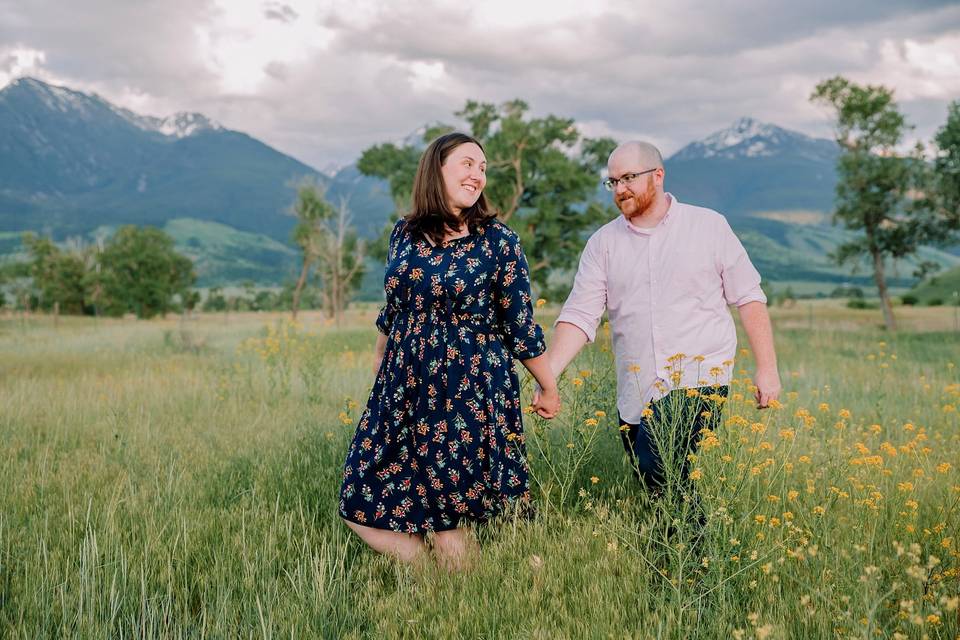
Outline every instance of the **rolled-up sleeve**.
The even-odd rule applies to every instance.
[[[595,340],[597,328],[607,303],[607,274],[598,237],[594,236],[587,243],[581,255],[577,272],[572,290],[563,306],[554,326],[558,323],[565,322],[575,325],[583,331],[590,343]]]
[[[760,286],[761,276],[750,260],[746,251],[739,239],[734,233],[726,219],[721,217],[721,223],[718,235],[717,258],[722,281],[724,297],[728,305],[734,305],[738,307],[750,302],[759,302],[766,303],[767,299]]]
[[[535,322],[530,291],[530,282],[528,265],[516,235],[511,231],[505,229],[498,248],[498,263],[494,280],[497,320],[502,338],[506,347],[517,360],[526,360],[541,355],[546,349],[542,328]]]

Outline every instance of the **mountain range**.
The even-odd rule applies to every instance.
[[[374,238],[390,217],[394,205],[385,182],[362,175],[353,164],[325,174],[241,132],[230,130],[198,113],[179,113],[163,118],[140,115],[93,95],[23,77],[0,90],[0,255],[18,252],[20,234],[30,229],[61,240],[70,237],[91,238],[126,223],[158,225],[172,234],[181,250],[195,260],[201,284],[209,285],[250,280],[263,284],[291,279],[298,254],[288,239],[295,220],[289,213],[297,181],[308,177],[323,185],[331,202],[347,202],[359,233]],[[744,117],[727,128],[685,146],[665,161],[667,188],[681,200],[717,209],[727,216],[765,278],[779,282],[837,283],[852,280],[850,275],[832,264],[826,254],[849,235],[843,230],[828,226],[836,179],[837,144]],[[920,258],[955,266],[960,257],[927,248]],[[369,288],[375,292],[380,274],[374,273]]]

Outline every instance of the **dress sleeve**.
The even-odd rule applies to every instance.
[[[397,307],[396,303],[390,282],[385,278],[385,288],[386,300],[379,312],[376,321],[376,327],[383,335],[389,335],[392,324],[397,311]],[[400,241],[403,236],[403,230],[406,224],[405,220],[401,219],[396,223],[390,236],[387,255],[385,263],[385,269],[389,271],[389,266],[396,257],[399,249],[399,245]]]
[[[531,300],[528,264],[520,246],[518,236],[504,227],[504,231],[497,243],[497,267],[493,284],[498,330],[506,347],[516,359],[525,360],[541,355],[546,349],[542,328],[535,322]]]

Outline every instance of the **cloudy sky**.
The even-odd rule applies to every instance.
[[[0,0],[0,87],[18,76],[29,75],[100,95],[140,113],[161,116],[178,111],[199,111],[231,128],[244,131],[320,169],[350,162],[369,144],[402,138],[426,122],[456,122],[452,114],[469,98],[497,103],[518,96],[528,101],[534,113],[575,117],[585,134],[654,140],[667,154],[746,115],[826,138],[831,132],[827,110],[809,103],[808,96],[817,81],[836,74],[893,87],[919,138],[928,139],[945,118],[947,103],[960,97],[960,2],[845,0],[723,2],[615,0],[577,1],[486,0],[474,3],[442,0],[86,0]]]

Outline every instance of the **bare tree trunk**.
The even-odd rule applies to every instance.
[[[510,197],[510,202],[505,205],[501,213],[500,220],[505,223],[508,223],[512,216],[517,210],[525,189],[523,181],[522,162],[523,153],[526,147],[526,141],[522,140],[517,144],[514,157],[505,163],[513,169],[514,175],[514,187],[513,192]]]
[[[309,270],[312,260],[305,257],[302,267],[301,273],[296,284],[292,297],[291,312],[292,310],[292,320],[296,321],[302,291],[305,285]]]
[[[880,252],[876,250],[871,250],[873,261],[875,283],[877,285],[886,329],[889,331],[896,331],[896,325],[888,292],[885,280],[883,258]]]

